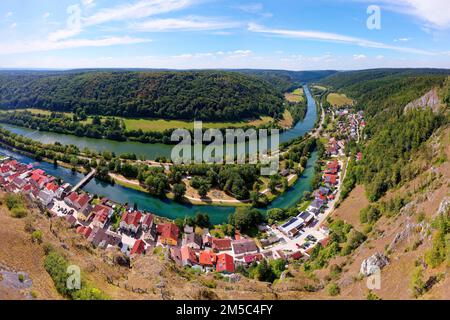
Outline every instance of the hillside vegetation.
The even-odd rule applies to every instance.
[[[263,115],[279,118],[283,112],[283,95],[269,83],[259,78],[234,72],[214,71],[194,71],[190,72],[166,71],[134,71],[89,71],[67,72],[6,72],[0,72],[0,107],[4,109],[27,108],[38,108],[54,111],[73,112],[78,115],[83,114],[109,115],[129,117],[145,117],[173,119],[223,121],[258,118]]]
[[[443,101],[448,97],[448,86],[445,74],[450,74],[450,70],[395,70],[373,70],[338,73],[324,80],[324,84],[331,86],[356,101],[356,107],[364,111],[368,119],[364,134],[367,142],[361,147],[354,148],[363,150],[363,160],[357,164],[351,161],[347,178],[344,184],[344,197],[357,182],[365,184],[368,197],[373,201],[378,199],[387,191],[411,179],[417,174],[419,169],[409,163],[412,155],[439,127],[448,123],[448,111],[434,113],[429,108],[404,112],[405,105],[423,95],[431,89],[437,87]]]

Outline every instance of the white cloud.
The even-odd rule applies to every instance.
[[[168,31],[175,30],[179,31],[208,30],[214,30],[234,28],[239,26],[239,23],[226,21],[222,19],[211,18],[203,17],[190,16],[183,18],[178,18],[156,19],[135,23],[130,26],[130,28],[137,31],[151,32]]]
[[[11,29],[15,29],[17,26],[17,22],[16,24],[15,22],[11,24],[10,27]]]
[[[5,18],[9,18],[13,16],[13,12],[9,11],[11,12],[7,12],[5,15]]]
[[[89,7],[93,7],[95,4],[94,0],[81,0],[83,6],[89,8]]]
[[[110,8],[103,9],[99,11],[91,16],[84,19],[84,24],[88,26],[91,25],[96,25],[112,21],[118,21],[138,19],[183,9],[194,4],[198,0],[140,0],[133,4],[126,4],[120,5]]]
[[[72,28],[70,29],[61,29],[51,33],[48,36],[48,40],[54,42],[62,40],[73,37],[77,35],[81,32],[81,28]]]
[[[364,39],[340,34],[310,30],[299,30],[279,29],[267,28],[257,24],[251,23],[247,29],[252,32],[268,34],[272,35],[292,38],[313,40],[349,44],[363,47],[383,49],[399,51],[403,52],[427,55],[434,54],[428,51],[412,48],[394,46],[382,43]]]
[[[51,12],[46,12],[43,14],[43,18],[45,19],[49,18],[51,14],[49,13]]]
[[[385,4],[383,8],[400,13],[414,16],[425,22],[426,24],[435,28],[450,28],[450,1],[446,0],[380,0],[378,1]],[[368,2],[374,2],[371,0],[364,0]]]
[[[411,40],[411,38],[406,38],[407,37],[403,38],[398,38],[394,39],[394,42],[407,42]]]
[[[353,57],[354,60],[359,60],[366,59],[367,57],[366,55],[362,54],[354,54]]]
[[[24,53],[48,51],[65,49],[69,49],[85,47],[102,47],[118,45],[126,45],[150,42],[151,40],[147,39],[127,37],[106,37],[108,38],[92,39],[76,39],[60,41],[56,42],[47,40],[48,41],[35,41],[6,44],[0,44],[0,55],[4,55]]]
[[[376,58],[377,59],[379,60],[384,59],[384,56],[382,55],[377,55]]]
[[[235,6],[235,8],[245,12],[254,14],[259,13],[262,11],[263,11],[263,4],[261,3],[248,3],[250,4],[246,4]]]

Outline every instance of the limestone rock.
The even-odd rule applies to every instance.
[[[375,270],[381,269],[389,263],[389,262],[388,258],[384,255],[380,253],[375,253],[375,254],[364,260],[361,265],[360,271],[364,276],[368,276],[373,274],[377,271]]]

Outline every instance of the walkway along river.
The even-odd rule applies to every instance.
[[[159,216],[175,219],[179,217],[193,216],[198,212],[207,213],[210,217],[212,223],[221,223],[226,221],[229,214],[234,212],[234,207],[194,205],[182,205],[169,200],[163,200],[152,197],[146,193],[123,187],[117,184],[113,186],[95,179],[82,188],[89,193],[105,196],[116,202],[132,204],[136,203],[139,209],[150,211]],[[170,155],[171,146],[159,144],[146,144],[131,142],[116,142],[104,139],[100,144],[98,139],[85,139],[73,136],[46,132],[33,131],[29,129],[0,124],[5,128],[14,132],[45,143],[53,143],[57,141],[63,144],[73,144],[82,149],[86,147],[93,150],[107,150],[117,153],[134,152],[138,154],[147,153],[158,156]],[[314,151],[307,163],[306,168],[295,184],[286,192],[275,200],[267,209],[276,208],[288,208],[294,206],[300,199],[305,191],[311,191],[311,183],[314,173],[314,166],[318,155]],[[11,156],[24,163],[33,163],[35,167],[43,169],[49,174],[75,185],[83,179],[83,175],[78,173],[73,174],[71,170],[61,167],[54,167],[51,163],[41,162],[35,162],[35,160],[0,147],[0,154]],[[305,91],[308,101],[308,111],[304,120],[296,124],[294,128],[283,133],[280,138],[281,143],[303,135],[313,129],[317,116],[316,103],[305,85]],[[139,149],[140,153],[135,151]]]

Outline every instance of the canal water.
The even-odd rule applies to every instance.
[[[105,196],[116,202],[122,203],[137,204],[139,209],[150,211],[157,215],[173,219],[180,217],[193,216],[199,212],[208,214],[212,223],[221,223],[226,221],[229,214],[234,212],[235,208],[223,206],[184,205],[168,200],[163,200],[151,196],[146,193],[123,187],[117,184],[113,186],[95,179],[93,179],[82,189],[90,193]],[[171,146],[160,144],[147,144],[131,142],[118,142],[106,140],[91,139],[45,132],[37,132],[29,129],[1,124],[3,127],[14,132],[45,143],[53,143],[57,141],[63,144],[76,144],[81,150],[85,147],[98,151],[107,150],[117,154],[131,152],[142,154],[165,155],[170,156]],[[311,183],[314,173],[314,166],[318,155],[314,151],[307,163],[306,168],[295,184],[286,192],[275,200],[267,209],[276,208],[288,208],[294,206],[300,199],[305,191],[311,191]],[[56,167],[52,164],[44,162],[37,162],[33,159],[0,147],[0,154],[11,156],[21,162],[33,165],[44,170],[49,174],[62,179],[74,185],[84,176],[62,167]],[[303,135],[313,129],[317,116],[316,103],[305,85],[305,91],[308,101],[308,111],[304,120],[298,123],[291,130],[284,132],[280,138],[281,143]]]

